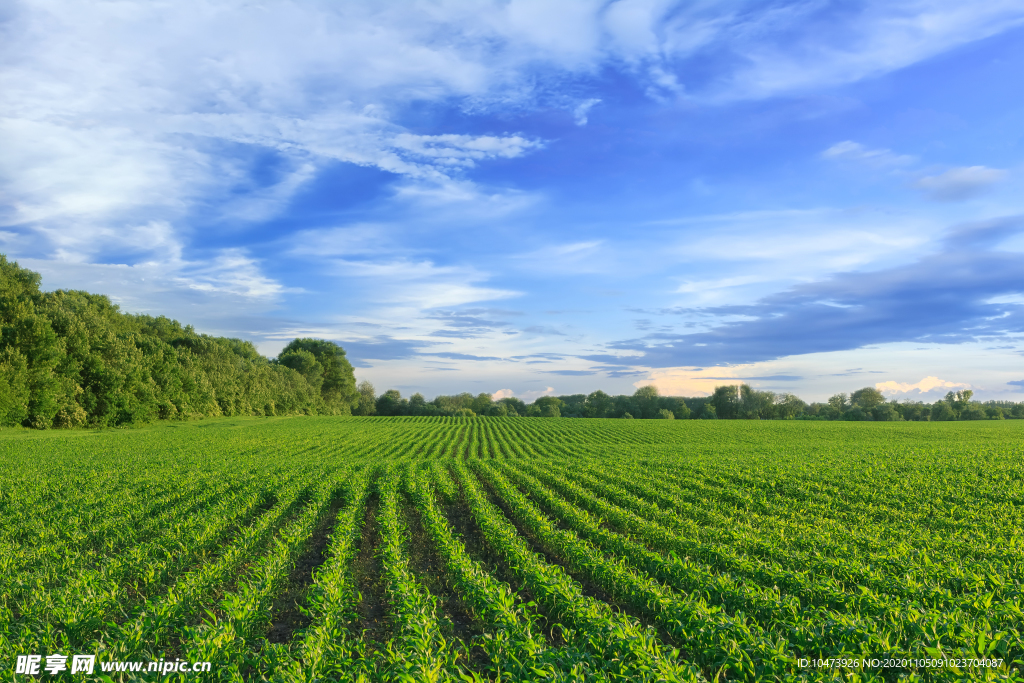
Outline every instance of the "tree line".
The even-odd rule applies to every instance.
[[[599,390],[588,394],[540,397],[528,404],[519,398],[466,393],[425,399],[419,392],[406,399],[394,388],[378,396],[369,381],[358,384],[343,349],[331,341],[307,338],[292,340],[274,360],[262,356],[251,342],[196,333],[192,327],[167,318],[123,313],[105,296],[74,290],[40,291],[40,275],[17,265],[0,253],[0,427],[18,425],[35,428],[114,427],[145,423],[159,419],[190,419],[215,416],[332,415],[398,415],[563,417],[639,419],[739,419],[898,420],[966,420],[1024,418],[1024,404],[972,401],[971,391],[952,392],[934,404],[889,401],[872,387],[831,397],[826,403],[806,403],[792,394],[758,391],[745,384],[716,387],[711,397],[662,397],[655,386],[643,386],[630,395],[613,396]]]
[[[361,400],[353,415],[407,416],[435,415],[456,416],[496,416],[645,419],[782,419],[880,421],[932,421],[1024,418],[1024,403],[971,401],[972,391],[949,392],[945,398],[935,403],[885,401],[884,394],[871,386],[848,394],[836,394],[826,402],[808,404],[792,394],[756,390],[745,384],[718,386],[710,397],[683,397],[661,396],[657,388],[651,385],[640,387],[634,394],[613,396],[599,390],[591,393],[560,396],[543,396],[528,404],[518,398],[508,397],[495,400],[488,393],[439,396],[428,402],[419,392],[406,399],[394,388],[377,397],[372,383],[364,381],[358,385]]]
[[[211,416],[320,414],[349,415],[358,401],[353,370],[341,347],[327,340],[295,339],[274,360],[262,356],[251,342],[196,333],[193,328],[164,317],[125,314],[105,296],[72,290],[40,291],[40,276],[0,256],[0,426],[22,426],[38,428],[112,427],[146,423],[158,419],[187,419]]]

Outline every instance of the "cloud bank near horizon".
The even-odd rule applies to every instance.
[[[128,310],[173,316],[214,333],[253,338],[271,355],[292,336],[314,334],[342,341],[365,376],[442,393],[476,380],[522,393],[602,387],[619,392],[671,368],[730,367],[764,385],[815,392],[812,377],[843,373],[808,370],[812,356],[912,343],[995,392],[1022,393],[1002,368],[1018,347],[1024,284],[1014,267],[1023,253],[1020,152],[1007,144],[1005,83],[1023,67],[1024,6],[1019,3],[867,2],[842,7],[792,2],[705,4],[670,2],[437,2],[392,8],[375,3],[260,3],[110,4],[84,8],[63,0],[24,0],[3,10],[0,29],[0,251],[44,273],[44,285],[108,293]],[[945,373],[921,359],[887,381],[900,386]],[[978,344],[984,367],[965,364],[952,350]]]

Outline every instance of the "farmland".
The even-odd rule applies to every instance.
[[[174,680],[382,681],[506,680],[619,681],[774,680],[1020,680],[1024,648],[1024,422],[932,423],[853,423],[570,420],[507,418],[295,418],[218,419],[129,430],[0,433],[0,663],[2,680],[29,680],[13,673],[18,655],[95,654],[98,661],[211,661],[211,672],[170,674]],[[63,675],[70,680],[159,680],[158,674],[100,673]]]

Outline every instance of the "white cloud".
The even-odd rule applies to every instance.
[[[525,403],[530,403],[543,396],[552,395],[554,391],[553,387],[548,386],[543,390],[534,390],[523,392],[520,397]]]
[[[1007,171],[979,166],[952,168],[940,175],[923,177],[916,182],[915,186],[923,191],[929,198],[940,201],[954,201],[967,199],[977,195],[1006,176]]]
[[[716,101],[760,98],[849,83],[897,70],[960,45],[992,36],[1024,23],[1024,8],[1018,0],[995,0],[983,3],[964,3],[957,0],[896,0],[889,2],[863,3],[843,8],[815,2],[724,9],[716,4],[696,4],[691,12],[680,13],[671,23],[670,33],[686,33],[693,21],[706,27],[698,33],[697,47],[712,43],[728,47],[736,56],[739,67],[703,96]]]
[[[256,260],[247,256],[243,249],[224,249],[209,262],[196,266],[183,268],[183,274],[174,280],[191,289],[212,293],[231,294],[253,300],[271,300],[286,291],[294,292],[299,290],[287,289],[276,281],[263,275]]]
[[[521,295],[517,291],[477,286],[477,282],[486,281],[490,276],[471,267],[453,266],[439,266],[428,260],[412,260],[400,258],[393,260],[358,260],[333,259],[328,262],[335,276],[343,278],[358,278],[367,280],[372,285],[364,289],[365,303],[374,303],[404,308],[417,312],[423,309],[457,306],[478,301],[512,298]],[[408,319],[408,311],[405,316],[391,316],[392,320]]]
[[[601,100],[596,98],[592,98],[584,101],[577,105],[573,111],[574,121],[577,126],[585,126],[588,122],[588,116],[589,110],[597,104],[601,102]]]
[[[915,390],[922,394],[930,392],[936,389],[955,388],[964,388],[972,386],[966,383],[956,383],[940,379],[934,376],[928,376],[915,383],[902,383],[894,381],[889,381],[876,383],[875,387],[880,391],[887,394],[893,394],[908,393]]]
[[[411,100],[507,110],[546,101],[565,108],[581,126],[597,99],[570,98],[562,87],[567,76],[589,77],[609,66],[626,68],[656,97],[684,94],[681,64],[707,47],[733,54],[730,69],[696,96],[710,100],[765,97],[811,86],[845,82],[893,69],[1019,24],[1024,14],[1016,0],[975,3],[906,1],[864,6],[821,29],[817,2],[783,7],[738,6],[646,0],[542,2],[538,0],[478,2],[447,0],[423,4],[247,2],[112,3],[84,5],[66,0],[41,0],[20,6],[7,17],[0,84],[0,179],[8,201],[0,221],[79,234],[84,243],[102,248],[106,228],[160,221],[179,227],[198,209],[242,221],[270,218],[330,160],[370,166],[407,178],[406,195],[450,198],[468,194],[452,175],[491,159],[518,157],[538,150],[544,143],[513,132],[418,134],[399,125],[400,112]],[[287,169],[265,187],[254,187],[246,154],[225,144],[274,151]],[[877,163],[903,163],[904,157],[847,143],[831,152]],[[520,206],[515,197],[503,206]]]
[[[916,161],[913,156],[896,154],[887,149],[871,149],[859,143],[848,140],[834,144],[822,153],[822,157],[828,159],[854,161],[880,167],[895,167],[908,165]]]
[[[517,264],[531,270],[555,273],[586,273],[601,272],[606,273],[613,272],[602,249],[604,240],[592,240],[581,242],[549,245],[527,252],[511,256]]]
[[[41,274],[43,290],[76,289],[107,295],[126,312],[168,316],[196,326],[199,331],[236,336],[242,331],[268,326],[267,317],[286,292],[293,291],[262,272],[261,263],[239,249],[216,251],[208,260],[154,259],[133,264],[95,263],[18,258],[19,264]]]
[[[514,392],[510,389],[501,389],[492,393],[492,399],[496,401],[505,398],[509,398],[514,397]]]
[[[513,133],[417,135],[396,124],[393,110],[415,99],[438,101],[483,94],[507,81],[505,66],[485,59],[471,25],[460,40],[435,40],[451,28],[447,22],[462,13],[470,21],[470,9],[451,2],[437,8],[390,10],[371,4],[222,3],[215,8],[189,0],[174,7],[143,4],[84,6],[58,0],[46,0],[19,8],[8,21],[3,51],[9,56],[0,79],[0,178],[7,200],[0,221],[39,230],[44,243],[56,233],[75,233],[79,246],[48,244],[66,255],[75,247],[82,258],[111,246],[104,241],[111,228],[153,221],[182,226],[196,209],[236,221],[264,220],[277,212],[330,160],[375,167],[416,181],[445,185],[455,173],[490,159],[518,157],[538,149],[542,143]],[[260,149],[276,152],[283,171],[264,188],[253,184],[251,157]]]

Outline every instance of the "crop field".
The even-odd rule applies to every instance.
[[[35,661],[38,680],[358,681],[1024,680],[1024,421],[949,423],[847,423],[486,418],[313,418],[213,419],[129,431],[0,432],[0,679],[28,681]],[[72,657],[94,655],[94,669],[72,671]]]

